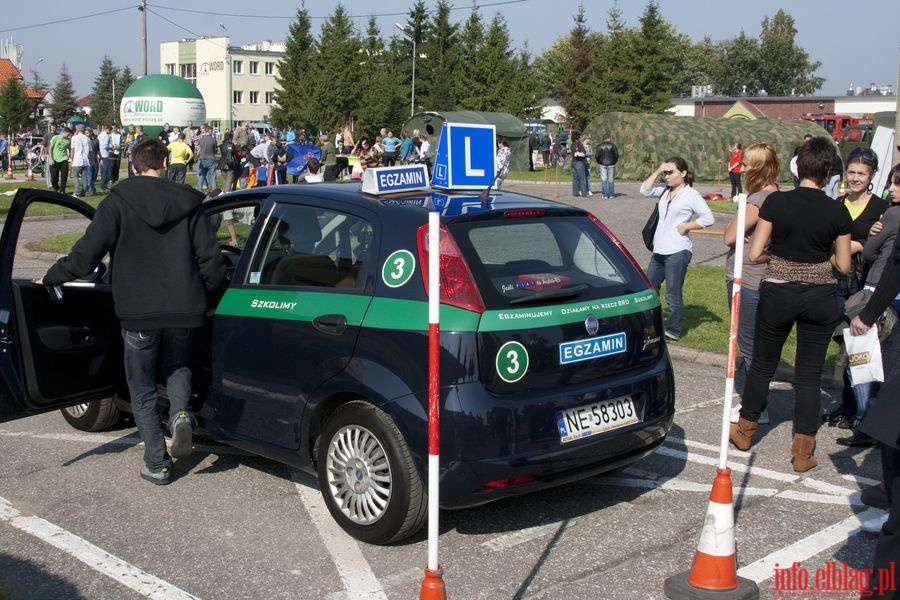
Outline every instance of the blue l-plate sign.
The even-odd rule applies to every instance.
[[[432,175],[432,186],[448,189],[459,189],[472,190],[483,189],[492,184],[495,174],[496,131],[495,125],[452,123],[443,123]]]

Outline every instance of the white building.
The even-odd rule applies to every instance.
[[[274,103],[275,78],[278,73],[278,66],[285,55],[285,44],[267,41],[239,46],[231,46],[229,36],[219,36],[160,43],[160,73],[181,76],[194,84],[202,94],[206,105],[207,122],[222,130],[231,128],[235,122],[268,121],[271,107]]]

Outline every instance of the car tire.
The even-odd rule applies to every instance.
[[[60,410],[66,421],[74,428],[81,431],[92,432],[101,431],[110,428],[118,422],[121,416],[121,412],[113,398],[106,398],[64,408]]]
[[[368,543],[382,545],[393,543],[415,534],[424,524],[427,514],[426,490],[414,464],[408,447],[400,432],[388,414],[365,401],[353,401],[339,407],[329,418],[319,439],[317,451],[317,471],[321,491],[329,511],[340,526],[354,538]]]

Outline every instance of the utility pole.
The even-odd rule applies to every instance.
[[[147,0],[141,0],[141,4],[139,10],[142,16],[142,29],[141,33],[142,51],[142,75],[147,76]]]
[[[897,165],[900,161],[900,138],[900,47],[898,47],[898,63],[897,84],[895,88],[895,102],[894,145],[891,165]]]

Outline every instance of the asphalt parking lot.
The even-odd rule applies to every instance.
[[[126,421],[115,430],[94,434],[73,431],[57,412],[0,425],[0,581],[12,598],[208,598],[400,599],[417,597],[426,559],[425,533],[390,548],[370,546],[351,539],[335,525],[322,502],[314,476],[199,438],[193,456],[176,464],[177,481],[163,489],[148,484],[138,477],[142,450],[135,428]],[[448,597],[465,599],[530,598],[661,598],[665,578],[688,569],[695,554],[717,459],[724,386],[724,369],[675,358],[677,419],[666,443],[653,454],[625,470],[534,494],[466,510],[441,512],[440,549]],[[854,570],[870,566],[876,535],[859,531],[859,523],[882,514],[861,504],[858,491],[879,477],[878,454],[869,449],[845,448],[834,443],[845,431],[823,427],[818,437],[818,467],[803,475],[794,474],[788,460],[793,399],[789,383],[775,382],[771,395],[772,425],[764,426],[752,452],[729,451],[735,494],[738,573],[759,583],[762,598],[777,597],[773,568],[797,564],[810,572],[846,562]],[[645,263],[636,234],[652,204],[636,194],[636,184],[617,186],[625,195],[612,200],[568,197],[562,184],[559,198],[593,209]],[[695,263],[720,264],[723,247],[717,236],[696,236]],[[542,196],[541,184],[509,184]],[[831,404],[833,391],[823,391],[823,405]]]
[[[0,578],[13,598],[310,598],[417,598],[427,554],[424,534],[396,546],[376,547],[357,542],[336,527],[320,498],[315,477],[199,438],[193,457],[176,464],[177,481],[160,489],[138,478],[141,450],[135,429],[127,423],[113,431],[90,435],[70,429],[58,412],[0,425]],[[521,598],[661,598],[664,578],[691,567],[715,470],[724,385],[720,368],[677,362],[677,416],[669,440],[657,452],[622,472],[468,510],[441,512],[440,548],[448,597],[472,599]],[[788,452],[793,395],[788,384],[775,384],[772,394],[773,421],[751,452],[729,452],[735,490],[737,557],[741,574],[759,583],[763,597],[773,597],[773,566],[797,563],[812,571],[834,562],[861,569],[870,565],[876,535],[857,531],[860,521],[880,514],[860,504],[858,490],[878,478],[877,454],[867,449],[846,449],[833,442],[843,431],[823,428],[819,436],[819,466],[801,477],[791,471]]]

